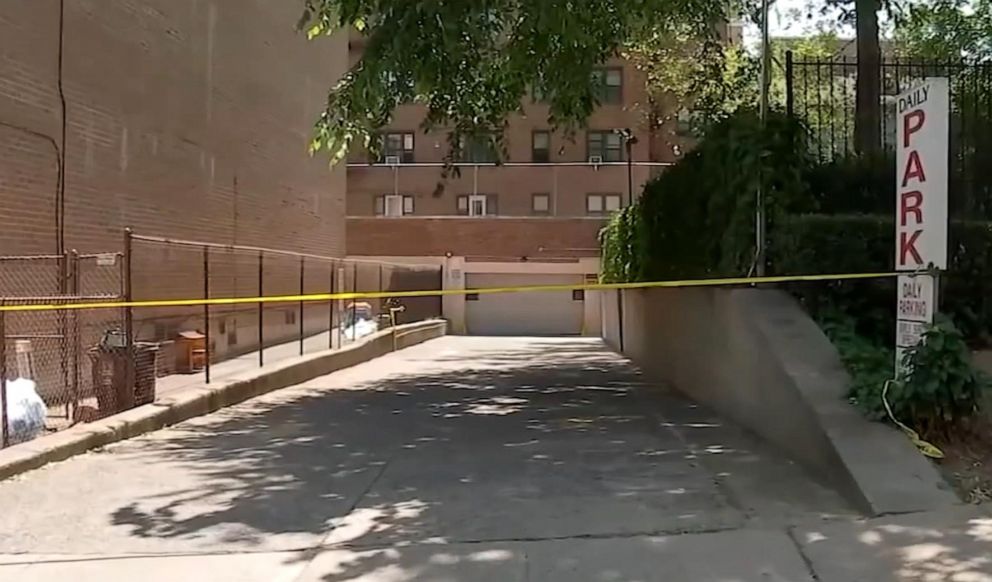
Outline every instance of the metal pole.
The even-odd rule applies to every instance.
[[[344,343],[343,330],[343,324],[344,310],[340,303],[338,305],[339,310],[337,314],[338,316],[337,329],[338,345],[339,349]],[[346,271],[344,267],[341,267],[338,273],[338,287],[343,291],[346,286]]]
[[[79,407],[80,393],[79,387],[81,380],[80,374],[81,370],[80,365],[80,352],[82,348],[81,344],[79,328],[79,310],[74,310],[71,314],[72,322],[71,343],[72,355],[72,383],[71,387],[73,408],[73,414],[69,420],[74,420]],[[74,249],[71,251],[72,265],[72,296],[79,296],[81,292],[79,258],[78,252]]]
[[[298,327],[299,355],[304,355],[305,351],[305,340],[304,336],[305,332],[304,323],[304,301],[299,300],[298,311],[299,316]],[[300,259],[299,284],[299,293],[302,297],[304,293],[305,285],[305,257],[301,256]]]
[[[126,356],[125,366],[126,370],[125,377],[125,391],[123,404],[129,408],[134,401],[134,393],[136,372],[135,367],[135,353],[134,346],[135,340],[133,316],[133,307],[125,307],[124,315],[125,319]],[[124,279],[124,301],[129,303],[133,301],[133,231],[129,228],[125,228],[124,235],[124,254],[123,258],[125,274]]]
[[[770,75],[771,70],[769,38],[769,0],[762,0],[761,39],[761,71],[760,104],[759,114],[763,128],[768,118]],[[765,195],[762,181],[763,177],[759,175],[759,179],[756,197],[756,221],[755,225],[756,245],[755,261],[756,273],[759,277],[766,275],[766,226]]]
[[[60,368],[62,376],[62,387],[68,389],[71,385],[69,375],[70,371],[69,338],[69,320],[71,316],[64,311],[58,313],[59,331]],[[71,253],[66,250],[58,260],[60,272],[59,292],[63,302],[68,303],[66,296],[69,294],[69,279],[71,271]],[[67,399],[65,406],[66,418],[71,422],[71,415],[72,403]]]
[[[258,361],[260,367],[264,366],[264,304],[259,301],[258,306]],[[263,295],[263,271],[264,253],[259,252],[258,259],[258,271],[257,296],[261,298]]]
[[[352,313],[351,324],[353,332],[352,336],[352,340],[357,340],[357,301],[353,297],[352,302]],[[353,263],[353,293],[358,294],[358,263]]]
[[[0,415],[0,424],[2,424],[2,448],[7,447],[9,442],[9,423],[8,418],[7,385],[6,346],[5,323],[6,312],[0,310],[0,409],[2,409],[2,415]],[[0,299],[0,307],[4,306],[4,300]]]
[[[333,337],[334,323],[334,316],[336,301],[332,299],[329,303],[328,332],[328,349],[333,349],[334,347]],[[337,267],[335,262],[332,261],[330,268],[329,293],[333,295],[335,292],[335,272]]]
[[[793,52],[789,49],[785,54],[785,72],[786,94],[786,110],[787,114],[790,118],[794,116],[794,85],[793,72],[794,68],[793,57]]]
[[[203,307],[205,346],[205,381],[208,385],[211,381],[210,347],[211,343],[210,324],[210,317],[209,304],[204,303]],[[203,296],[205,300],[210,299],[209,272],[209,247],[203,247]]]

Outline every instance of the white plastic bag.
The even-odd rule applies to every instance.
[[[8,434],[11,444],[15,444],[30,441],[44,433],[47,414],[47,407],[37,392],[36,383],[30,379],[19,378],[6,383],[7,393]]]
[[[349,340],[355,340],[372,334],[378,331],[378,324],[374,321],[363,319],[359,319],[354,326],[346,327],[343,331],[345,338]]]

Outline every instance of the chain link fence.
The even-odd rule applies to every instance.
[[[55,311],[0,312],[0,379],[8,380],[0,387],[0,411],[4,415],[0,425],[3,430],[2,445],[15,444],[99,416],[98,402],[105,384],[96,353],[105,334],[122,328],[123,310],[89,310]],[[122,255],[118,253],[86,255],[68,253],[64,255],[0,257],[0,305],[19,306],[115,301],[122,299]]]
[[[43,434],[127,410],[184,387],[221,380],[290,358],[343,347],[391,326],[441,317],[441,297],[391,298],[389,292],[441,289],[441,266],[358,261],[271,249],[144,236],[127,232],[122,252],[87,255],[0,257],[0,306],[143,301],[246,299],[292,296],[292,301],[217,304],[0,312],[0,372],[5,446],[37,438]],[[301,301],[297,296],[335,293],[386,293],[379,299]]]

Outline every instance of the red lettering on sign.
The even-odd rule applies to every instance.
[[[923,262],[919,253],[915,246],[917,240],[922,233],[922,230],[916,230],[907,240],[907,232],[900,232],[900,265],[907,265],[907,254],[911,254],[916,264],[920,266]]]
[[[906,148],[910,147],[910,139],[912,134],[918,131],[923,127],[925,120],[925,112],[922,110],[914,110],[904,116],[904,142],[903,147]]]
[[[909,154],[902,183],[902,187],[906,187],[910,179],[914,178],[918,179],[921,183],[926,181],[925,173],[919,156],[917,150],[911,150]]]
[[[908,222],[908,216],[911,212],[915,218],[915,224],[922,224],[922,193],[916,190],[907,192],[901,194],[900,199],[900,220],[901,226],[906,226]]]

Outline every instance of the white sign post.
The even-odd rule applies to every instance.
[[[920,84],[899,95],[897,99],[896,216],[895,264],[898,271],[944,270],[947,266],[949,111],[949,86],[947,78],[929,78]],[[906,350],[918,344],[926,325],[932,324],[936,307],[938,284],[932,274],[899,275],[897,297],[896,365],[897,375],[903,372],[902,360]]]

